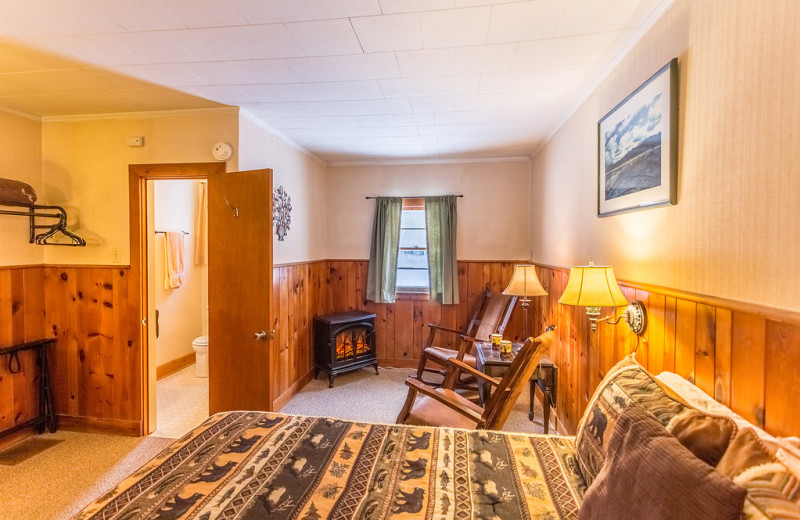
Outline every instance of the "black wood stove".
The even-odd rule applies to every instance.
[[[329,380],[329,387],[333,387],[333,380],[337,375],[369,366],[374,366],[377,375],[378,365],[375,342],[374,320],[376,315],[361,311],[350,311],[314,317],[315,373],[315,380],[320,370],[327,373]]]

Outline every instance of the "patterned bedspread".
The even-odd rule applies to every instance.
[[[347,422],[342,420],[253,412],[233,412],[214,415],[77,515],[82,519],[300,519],[433,519],[576,519],[583,483],[576,469],[574,438]]]

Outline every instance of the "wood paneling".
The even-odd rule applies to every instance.
[[[129,269],[116,267],[30,267],[0,269],[0,347],[47,337],[58,338],[49,358],[55,409],[63,425],[91,425],[123,432],[138,432],[140,405],[138,401],[139,354],[135,319],[130,318],[131,310],[128,300]],[[6,359],[0,360],[0,422],[0,429],[20,423],[36,415],[38,379],[35,358],[30,351],[21,354],[22,372],[9,374]]]

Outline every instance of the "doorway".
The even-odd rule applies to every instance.
[[[190,338],[188,351],[172,333],[173,348],[165,348],[159,357],[156,329],[158,324],[158,335],[162,338],[161,325],[165,323],[156,317],[156,284],[160,283],[161,291],[168,292],[164,288],[165,279],[163,267],[166,262],[163,236],[157,239],[156,231],[186,231],[191,238],[184,241],[184,267],[194,263],[194,242],[197,238],[194,228],[194,205],[189,220],[181,220],[180,214],[172,221],[169,213],[162,213],[165,222],[156,221],[155,182],[176,181],[188,183],[199,191],[199,182],[206,182],[209,176],[225,172],[225,163],[196,163],[185,164],[130,165],[129,174],[131,258],[131,276],[140,281],[137,315],[143,317],[140,330],[141,360],[140,398],[142,423],[140,434],[147,435],[154,432],[158,426],[158,378],[190,362],[194,354]],[[207,312],[204,319],[202,313],[208,306],[207,296],[203,300],[202,293],[207,291],[207,280],[203,283],[203,270],[207,271],[207,264],[205,268],[197,270],[195,281],[201,282],[199,294],[201,299],[198,309],[200,332],[208,331]],[[187,286],[171,290],[177,297],[174,301],[184,298],[188,291],[181,293]],[[169,207],[170,185],[164,185],[167,189],[161,194],[167,199],[162,205]],[[195,394],[208,396],[207,379],[202,382],[203,389]],[[156,259],[161,254],[161,270],[157,269]],[[166,224],[167,229],[161,229],[156,224]],[[176,327],[169,326],[170,332],[175,332]],[[183,348],[183,354],[174,355]],[[170,379],[168,374],[163,380]],[[185,193],[182,198],[189,198]],[[181,377],[186,382],[189,378]],[[160,375],[158,367],[162,366]]]
[[[156,419],[154,435],[161,437],[179,438],[208,417],[208,275],[207,252],[207,180],[189,179],[146,180],[147,197],[148,285],[148,334],[149,358],[155,358],[156,382]]]

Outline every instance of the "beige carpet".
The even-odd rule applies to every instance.
[[[137,438],[108,435],[59,431],[54,434],[44,434],[39,438],[63,441],[14,466],[0,466],[0,518],[19,520],[67,520],[87,504],[110,489],[126,475],[132,472],[157,454],[174,440],[156,437]]]
[[[281,413],[317,416],[329,416],[349,420],[386,423],[394,423],[407,395],[407,388],[404,384],[405,379],[415,371],[411,369],[381,368],[379,375],[375,375],[373,369],[369,368],[341,375],[336,378],[332,389],[328,389],[328,380],[326,374],[320,374],[318,380],[313,380],[281,409]],[[543,433],[543,413],[541,405],[537,400],[535,404],[535,422],[530,421],[528,417],[529,396],[527,388],[522,393],[506,423],[503,430],[530,433]],[[555,414],[551,409],[551,419]],[[555,433],[552,427],[549,433]]]

